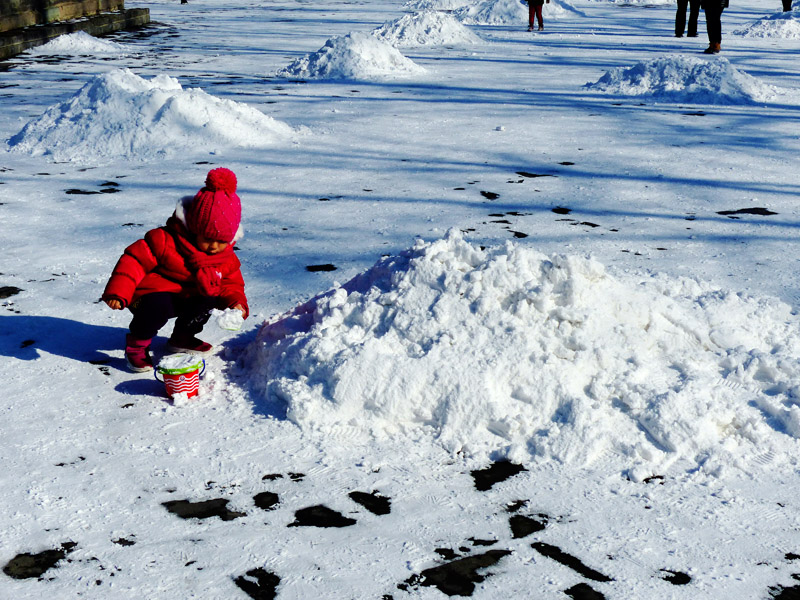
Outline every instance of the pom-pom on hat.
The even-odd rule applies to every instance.
[[[186,225],[191,232],[197,235],[201,235],[209,239],[229,243],[233,241],[239,229],[241,218],[241,201],[236,193],[237,181],[235,174],[231,170],[224,168],[216,168],[208,172],[205,185],[195,196],[186,213]]]

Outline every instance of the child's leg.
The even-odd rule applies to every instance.
[[[174,302],[174,294],[166,292],[156,292],[143,296],[135,302],[131,309],[133,317],[129,327],[131,334],[134,338],[141,340],[149,340],[155,336],[168,320],[176,316],[176,310]]]
[[[190,338],[200,333],[210,317],[211,310],[216,307],[218,299],[213,297],[201,296],[186,298],[181,298],[176,301],[176,320],[172,336],[174,338]]]
[[[529,16],[529,29],[532,29],[534,24],[534,20],[536,12],[536,8],[534,4],[534,0],[528,0]]]
[[[536,15],[539,28],[542,29],[543,27],[543,15],[542,17],[543,6],[542,4],[538,4],[537,6],[536,4]]]

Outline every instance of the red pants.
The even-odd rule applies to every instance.
[[[543,27],[542,11],[543,3],[535,3],[534,0],[528,0],[529,16],[529,27],[533,28],[534,22],[534,15],[538,22],[539,27]]]

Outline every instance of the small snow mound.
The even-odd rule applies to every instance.
[[[403,5],[404,10],[415,11],[433,10],[444,11],[451,11],[462,7],[471,4],[474,0],[411,0]]]
[[[8,141],[10,151],[49,156],[54,160],[64,162],[94,163],[122,159],[145,161],[182,152],[216,152],[228,147],[263,147],[282,139],[288,139],[294,133],[290,127],[244,104],[218,99],[199,89],[184,90],[176,79],[162,74],[146,81],[127,69],[118,69],[93,78],[70,99],[49,109],[39,117],[31,121]]]
[[[756,458],[768,451],[788,463],[797,452],[800,433],[800,319],[781,301],[740,296],[696,281],[644,274],[612,276],[596,260],[575,256],[548,256],[512,243],[482,250],[451,231],[445,239],[416,245],[399,256],[388,257],[344,285],[264,324],[244,355],[245,376],[256,394],[269,404],[285,404],[288,418],[304,429],[333,439],[434,438],[450,451],[479,456],[503,454],[517,461],[536,459],[619,468],[638,478],[669,469],[702,469],[718,476],[727,465],[757,469]]]
[[[792,39],[800,39],[800,16],[795,12],[781,12],[767,17],[763,18],[748,26],[734,31],[732,34],[750,38],[769,38]]]
[[[83,31],[58,36],[46,44],[29,49],[27,53],[33,55],[101,55],[122,54],[128,51],[124,45],[114,42],[96,38]]]
[[[465,24],[488,25],[513,25],[520,26],[528,23],[528,8],[517,0],[484,0],[476,4],[463,7],[454,11],[454,16]],[[552,0],[543,6],[543,19],[559,19],[569,15],[584,16],[582,12],[576,9],[566,0]]]
[[[483,41],[448,13],[425,11],[406,15],[393,21],[387,23],[371,32],[374,36],[396,47],[409,47],[477,44]]]
[[[403,55],[390,44],[367,33],[353,32],[345,36],[338,36],[328,40],[322,48],[295,61],[277,73],[278,77],[285,77],[309,79],[324,79],[365,80],[398,76],[409,76],[423,74],[425,70]]]
[[[708,59],[678,55],[668,55],[663,57],[638,63],[630,68],[619,67],[606,72],[597,82],[585,84],[587,88],[607,93],[635,96],[648,96],[657,101],[709,104],[744,104],[770,102],[779,98],[783,101],[792,101],[795,92],[767,84],[734,68],[726,58],[718,57]]]

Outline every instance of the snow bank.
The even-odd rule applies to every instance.
[[[797,452],[800,433],[800,322],[787,305],[776,300],[745,297],[692,280],[643,275],[610,276],[598,261],[575,256],[549,256],[513,244],[481,250],[451,231],[444,240],[418,244],[399,256],[386,258],[348,283],[264,324],[245,355],[246,374],[256,392],[268,401],[286,403],[289,418],[304,429],[351,439],[390,436],[433,436],[450,451],[479,455],[497,453],[523,462],[534,457],[578,465],[610,460],[638,479],[670,468],[702,468],[717,475],[725,465],[742,466],[767,452],[787,459]]]
[[[411,0],[403,5],[404,10],[416,11],[431,10],[450,11],[471,4],[474,0]]]
[[[370,34],[359,32],[353,32],[345,36],[338,36],[328,40],[322,48],[295,61],[276,74],[280,77],[311,79],[343,79],[364,80],[397,76],[408,76],[422,74],[425,70],[403,55],[390,44]]]
[[[147,81],[127,69],[119,69],[93,78],[70,99],[49,109],[39,117],[31,121],[7,142],[11,151],[50,156],[60,162],[98,163],[116,159],[149,160],[179,152],[215,152],[228,147],[262,147],[292,135],[292,128],[242,103],[218,99],[199,89],[184,90],[176,79],[161,74]]]
[[[794,39],[800,39],[800,18],[796,12],[781,12],[770,16],[765,17],[746,27],[741,29],[736,30],[732,33],[743,37],[756,38],[771,38]]]
[[[59,36],[47,43],[27,50],[28,55],[102,55],[123,54],[128,51],[124,45],[111,41],[96,38],[85,32],[78,32]]]
[[[482,43],[481,39],[448,13],[427,11],[405,15],[398,19],[386,23],[382,26],[373,30],[372,34],[382,40],[396,47],[409,47],[455,45],[465,45]]]
[[[606,72],[597,82],[585,84],[587,88],[607,93],[635,96],[647,96],[657,101],[709,104],[743,104],[768,102],[777,100],[793,102],[797,101],[797,92],[766,84],[732,66],[726,58],[716,57],[710,59],[678,55],[668,55],[663,57],[638,63],[630,68],[619,67]]]
[[[517,0],[484,0],[476,4],[462,7],[454,11],[454,16],[465,24],[492,25],[512,25],[523,26],[528,23],[528,7]],[[543,16],[545,20],[562,18],[569,15],[584,16],[582,12],[577,10],[565,0],[552,0],[543,6]]]

